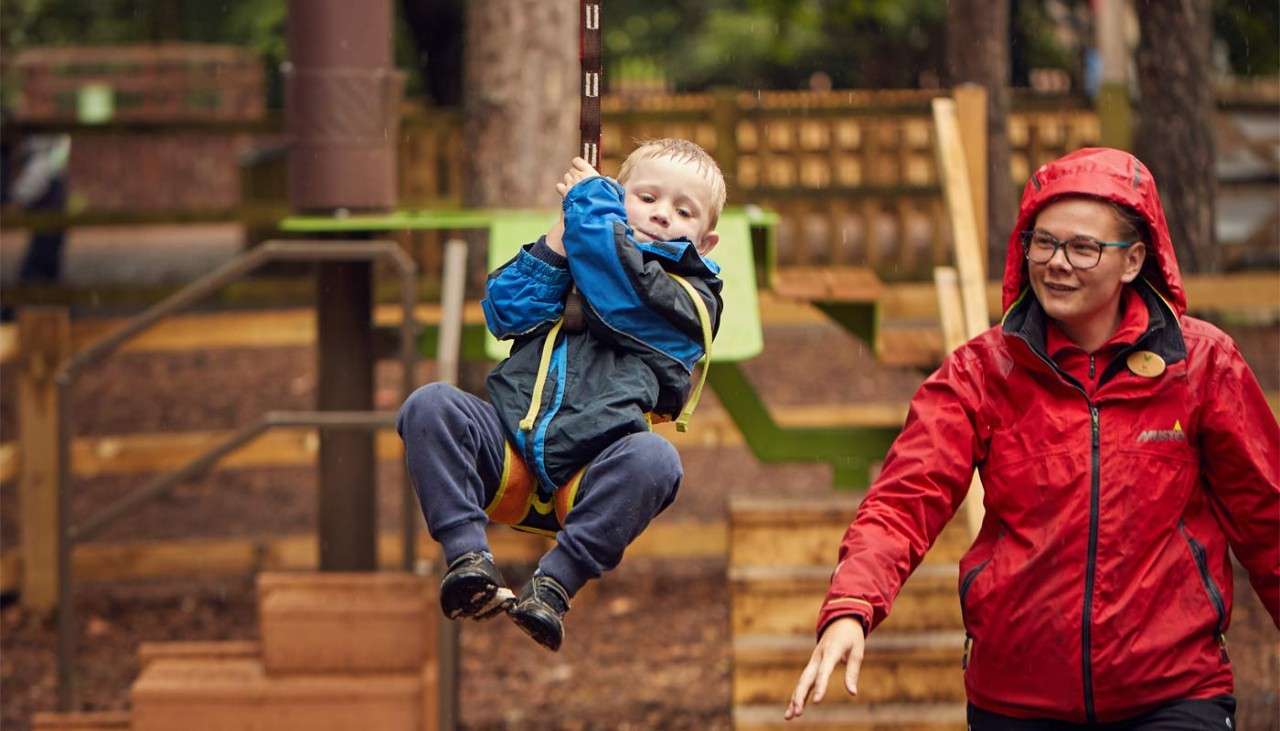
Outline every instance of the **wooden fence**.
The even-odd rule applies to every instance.
[[[887,91],[777,92],[724,91],[716,93],[622,97],[605,99],[602,172],[615,175],[622,159],[638,139],[675,136],[694,140],[713,154],[726,174],[730,203],[759,205],[780,212],[779,265],[869,265],[885,280],[928,279],[934,266],[949,263],[952,246],[936,166],[930,100],[945,91],[893,90]],[[452,110],[419,111],[405,117],[401,154],[401,204],[460,199],[462,146],[459,114]],[[1039,97],[1017,94],[1009,125],[1012,180],[1025,179],[1032,169],[1074,148],[1097,143],[1100,133],[1096,114],[1077,97]]]

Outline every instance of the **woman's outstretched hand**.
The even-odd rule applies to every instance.
[[[846,662],[844,683],[846,690],[852,695],[857,695],[857,683],[864,652],[865,638],[862,624],[856,618],[846,617],[835,620],[826,627],[801,675],[783,717],[788,721],[802,714],[809,695],[813,690],[813,703],[819,703],[823,699],[832,673],[839,662]]]

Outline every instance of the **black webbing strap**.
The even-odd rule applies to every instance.
[[[599,167],[600,154],[602,63],[603,53],[601,27],[601,0],[580,0],[580,61],[582,73],[582,92],[580,110],[580,124],[581,156],[594,167]]]
[[[603,54],[601,28],[601,0],[580,0],[580,63],[582,74],[580,113],[580,156],[598,170],[600,163],[601,115],[601,102],[602,62]],[[581,331],[584,326],[582,298],[575,287],[567,296],[564,314],[564,329],[571,331]]]

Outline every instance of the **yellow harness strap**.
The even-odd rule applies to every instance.
[[[704,355],[700,362],[702,366],[699,378],[683,409],[676,419],[676,427],[678,432],[686,432],[690,418],[698,403],[706,379],[713,338],[711,319],[704,302],[693,286],[685,279],[668,271],[669,276],[684,288],[690,297],[698,314],[703,334],[704,346]]]
[[[697,312],[703,333],[704,355],[700,362],[703,366],[698,380],[688,400],[676,420],[676,427],[679,432],[685,432],[690,418],[698,403],[706,379],[713,338],[712,325],[709,313],[704,302],[693,286],[682,277],[668,272],[668,275],[684,289],[690,297]],[[543,344],[529,411],[518,425],[523,432],[532,430],[538,414],[553,351],[558,334],[565,321],[563,316],[550,330]]]
[[[538,370],[535,380],[531,403],[525,418],[520,421],[519,428],[523,431],[531,431],[539,411],[546,379],[549,369],[550,361],[558,334],[564,323],[563,316],[550,330],[543,343]]]

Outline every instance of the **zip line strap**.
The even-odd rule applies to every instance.
[[[601,98],[603,50],[601,28],[601,0],[580,0],[580,61],[582,76],[580,115],[580,141],[581,157],[598,170],[600,162],[601,120]]]

